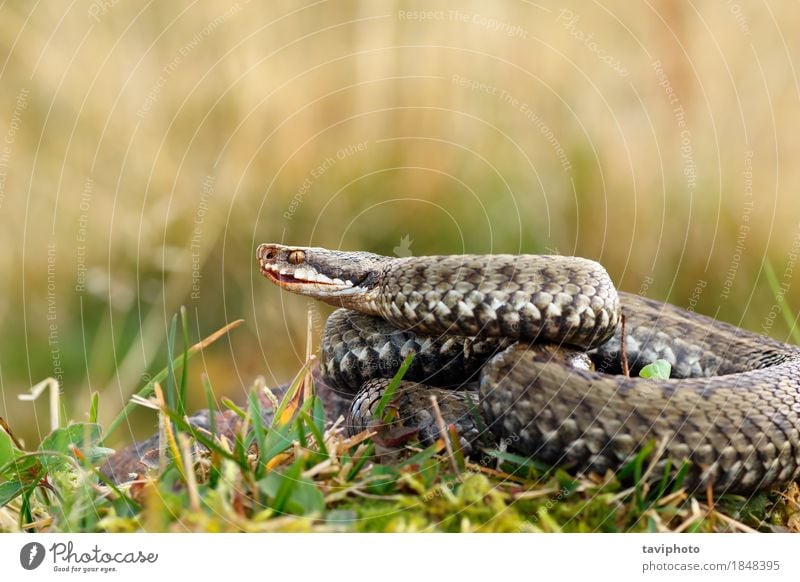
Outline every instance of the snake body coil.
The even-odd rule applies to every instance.
[[[593,261],[572,257],[523,255],[480,255],[392,258],[361,252],[349,252],[262,244],[256,253],[262,273],[282,288],[342,307],[329,318],[323,343],[323,370],[329,381],[355,394],[351,416],[353,427],[364,428],[386,378],[391,378],[408,352],[416,355],[399,394],[411,416],[435,437],[429,414],[412,394],[422,385],[478,387],[482,421],[496,437],[508,439],[517,451],[551,463],[599,473],[620,468],[651,442],[656,445],[655,475],[690,462],[687,486],[744,492],[796,480],[800,471],[800,355],[799,349],[666,304],[617,292],[604,269]],[[659,358],[672,363],[672,378],[657,380],[620,376],[621,335],[618,324],[621,314],[626,315],[625,351],[634,373]],[[475,426],[468,421],[470,392],[442,392],[449,409],[469,441]]]

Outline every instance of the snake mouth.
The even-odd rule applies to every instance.
[[[294,284],[300,284],[308,282],[296,278],[290,274],[281,274],[262,267],[261,270],[262,275],[263,275],[275,283],[280,285],[283,284],[289,285]]]
[[[312,269],[302,268],[290,269],[285,266],[281,267],[261,260],[259,263],[261,274],[276,284],[283,287],[312,286],[329,290],[342,290],[351,288],[355,285],[350,281],[344,281],[338,278],[331,278],[317,272]]]

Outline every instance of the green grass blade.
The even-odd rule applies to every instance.
[[[468,397],[466,399],[468,409],[470,416],[478,430],[479,434],[485,434],[488,432],[488,428],[479,412],[475,403],[472,398]]]
[[[34,531],[24,525],[26,524],[30,524],[34,522],[31,505],[31,497],[36,486],[28,486],[22,493],[22,504],[19,519],[19,526],[27,531]]]
[[[167,350],[167,375],[166,386],[167,406],[173,410],[180,410],[176,403],[175,367],[173,363],[174,357],[174,346],[177,327],[177,314],[174,314],[171,320],[168,333]]]
[[[382,420],[383,421],[387,421],[384,417],[384,412],[394,395],[402,380],[409,368],[415,355],[414,353],[410,353],[405,359],[385,390],[376,408],[373,416]]]
[[[324,432],[326,419],[324,406],[321,399],[318,397],[314,396],[314,400],[312,410],[313,423],[320,434]]]
[[[210,381],[207,375],[204,372],[201,377],[201,382],[206,396],[207,408],[209,412],[209,429],[213,436],[216,436],[217,432],[216,419],[216,402]]]
[[[297,435],[299,445],[303,450],[308,450],[308,441],[304,425],[304,421],[302,416],[298,416],[294,424]]]
[[[307,372],[305,366],[296,376],[283,396],[278,408],[273,415],[273,419],[271,424],[271,428],[277,428],[280,424],[280,420],[286,408],[291,401],[293,396],[300,387]]]
[[[454,426],[450,425],[447,429],[447,433],[444,435],[439,435],[443,438],[450,438],[451,448],[456,462],[456,466],[459,471],[464,471],[466,467],[466,461],[457,430]]]
[[[506,451],[492,450],[487,450],[486,454],[491,457],[525,468],[532,469],[540,473],[547,473],[553,470],[554,468],[546,464],[531,457],[526,457]]]
[[[182,415],[186,415],[186,405],[188,389],[188,351],[190,346],[189,341],[189,331],[187,309],[181,305],[180,310],[183,338],[182,371],[178,394],[178,410]]]
[[[329,453],[324,442],[324,436],[319,427],[309,415],[303,412],[301,415],[306,425],[314,438],[320,453],[326,457],[328,457]]]
[[[263,409],[257,393],[252,390],[248,395],[248,402],[251,420],[253,428],[253,432],[258,452],[258,457],[255,469],[255,479],[261,479],[264,475],[266,466],[263,458],[263,454],[266,438],[266,431],[263,423],[262,410]]]
[[[93,392],[91,396],[91,401],[90,405],[89,418],[88,422],[91,424],[97,423],[99,404],[99,392]]]
[[[278,512],[285,513],[286,504],[289,499],[293,489],[299,478],[302,471],[302,460],[298,458],[286,471],[273,501],[272,507]]]
[[[689,471],[691,465],[691,461],[685,460],[682,464],[675,477],[672,488],[672,492],[678,491],[683,487],[685,479]]]
[[[353,459],[354,463],[346,478],[346,482],[351,482],[360,472],[366,464],[374,455],[374,442],[369,440],[361,452]]]
[[[400,467],[408,467],[416,465],[420,465],[437,454],[437,446],[435,443],[410,457],[398,465]]]
[[[661,498],[664,494],[669,483],[672,470],[672,459],[667,458],[662,476],[655,493],[654,499],[657,500]]]
[[[227,408],[232,411],[243,420],[247,418],[247,412],[243,409],[234,403],[233,401],[226,397],[222,397],[222,404]]]

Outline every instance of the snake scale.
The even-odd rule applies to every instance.
[[[450,422],[455,424],[467,446],[483,428],[518,452],[548,463],[601,474],[624,466],[645,446],[656,445],[656,474],[688,464],[687,486],[718,491],[748,492],[797,480],[800,470],[800,352],[797,348],[664,303],[617,291],[603,266],[578,257],[526,255],[459,255],[394,258],[368,253],[262,243],[256,253],[262,275],[285,290],[341,307],[328,318],[322,349],[322,371],[326,381],[354,395],[348,421],[352,430],[365,428],[387,382],[410,351],[416,354],[396,396],[407,405],[403,413],[422,426],[420,437],[435,438],[436,424],[422,394],[437,393]],[[663,358],[672,365],[671,378],[663,380],[636,377],[642,366]],[[631,378],[621,374],[621,316],[626,320],[625,353],[631,365]],[[469,401],[478,405],[483,426],[480,430],[470,416]]]

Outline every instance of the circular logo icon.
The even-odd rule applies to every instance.
[[[45,549],[43,545],[37,542],[30,542],[23,546],[20,552],[20,562],[23,568],[27,570],[33,570],[41,565],[45,557]]]

